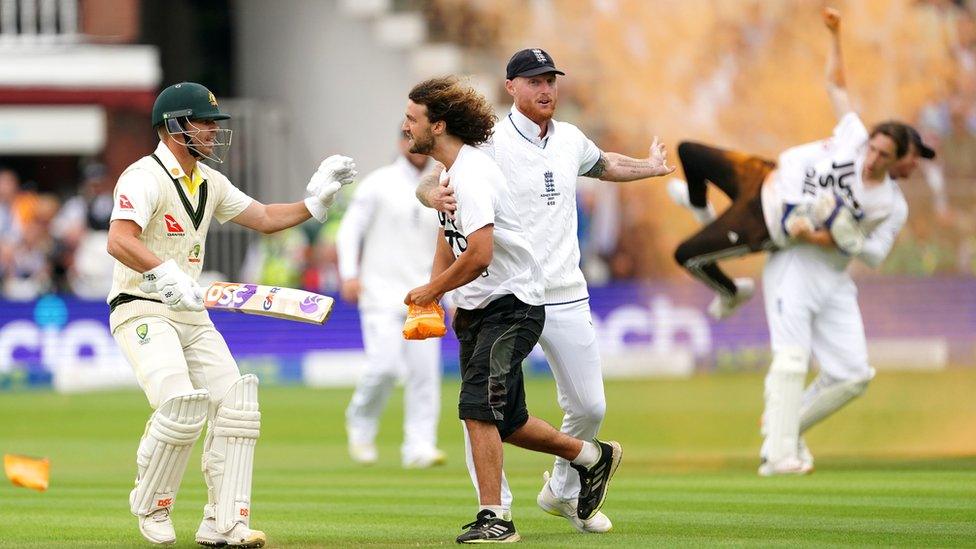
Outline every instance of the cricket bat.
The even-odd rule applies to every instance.
[[[333,298],[302,290],[262,285],[225,282],[215,282],[209,286],[204,296],[204,306],[210,310],[219,310],[266,316],[321,325],[327,321],[335,304]]]

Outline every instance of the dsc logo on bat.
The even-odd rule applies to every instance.
[[[218,283],[211,284],[205,296],[205,306],[209,307],[232,308],[239,308],[247,302],[257,292],[257,286],[252,284]]]

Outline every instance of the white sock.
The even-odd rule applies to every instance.
[[[572,460],[572,463],[583,466],[588,468],[594,465],[598,460],[600,456],[600,450],[598,446],[592,442],[588,441],[582,441],[582,448],[578,456]]]
[[[506,512],[506,510],[500,505],[481,505],[479,509],[479,513],[484,510],[488,510],[492,512],[498,518],[505,520],[510,520],[510,512]]]

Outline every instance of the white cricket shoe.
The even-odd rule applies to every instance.
[[[359,444],[350,442],[348,448],[350,457],[356,462],[365,465],[370,465],[375,464],[378,460],[378,451],[375,445],[370,443],[366,444]]]
[[[547,471],[543,473],[544,484],[537,498],[537,504],[542,510],[551,515],[565,518],[581,533],[606,533],[612,529],[612,524],[609,518],[602,512],[598,512],[589,519],[585,520],[578,519],[576,499],[567,501],[557,497],[549,487],[550,473]]]
[[[146,540],[154,544],[163,545],[170,545],[176,543],[176,537],[174,525],[170,517],[170,508],[162,508],[146,515],[138,516],[140,532]]]
[[[814,458],[806,444],[804,439],[801,435],[798,439],[798,458],[811,473],[814,468]]]
[[[215,547],[254,548],[262,548],[266,542],[266,536],[264,532],[251,529],[242,523],[235,523],[234,527],[227,533],[221,533],[216,530],[216,522],[214,518],[205,516],[196,534],[196,543],[206,546]]]
[[[667,193],[674,203],[690,210],[693,215],[702,225],[706,225],[715,220],[716,216],[713,206],[709,203],[703,208],[693,206],[690,202],[688,187],[687,182],[678,178],[671,178],[667,184]]]
[[[764,460],[758,468],[758,475],[765,477],[790,475],[797,476],[809,474],[813,471],[812,463],[804,463],[800,458],[788,457],[774,463]]]
[[[407,469],[423,469],[446,464],[447,458],[446,454],[440,449],[435,448],[431,451],[424,454],[412,456],[403,460],[402,466]]]
[[[753,279],[749,278],[737,278],[732,281],[736,284],[737,291],[735,295],[731,297],[722,296],[720,295],[715,297],[708,307],[708,314],[718,321],[727,318],[733,314],[745,303],[753,297],[755,290],[755,283]]]

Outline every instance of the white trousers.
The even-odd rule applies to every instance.
[[[872,373],[869,366],[864,328],[857,300],[857,289],[849,274],[828,263],[823,252],[810,245],[798,245],[769,255],[763,274],[765,308],[770,334],[772,351],[788,348],[800,348],[817,359],[821,372],[837,380],[868,379]]]
[[[372,445],[378,432],[379,420],[391,392],[397,381],[404,379],[404,440],[401,449],[402,459],[406,461],[429,456],[437,447],[437,430],[440,408],[441,367],[439,338],[416,341],[405,340],[402,335],[405,313],[393,312],[361,312],[361,325],[368,366],[360,377],[351,401],[346,411],[346,422],[350,443]]]
[[[561,431],[577,438],[588,440],[597,435],[605,415],[606,406],[600,356],[588,300],[584,300],[573,303],[546,306],[546,320],[539,342],[544,352],[556,382],[558,402],[564,413]],[[580,487],[578,475],[565,459],[556,458],[549,485],[554,494],[561,499],[572,500],[578,497]],[[513,496],[504,473],[502,479],[502,506],[511,509]],[[477,479],[470,451],[470,445],[466,439],[467,461],[469,473],[477,489]]]
[[[210,418],[227,391],[240,377],[239,369],[223,338],[213,325],[191,325],[174,322],[161,316],[144,316],[131,319],[117,327],[112,334],[132,368],[153,410],[174,396],[190,393],[193,389],[205,389],[209,391],[211,401]]]

